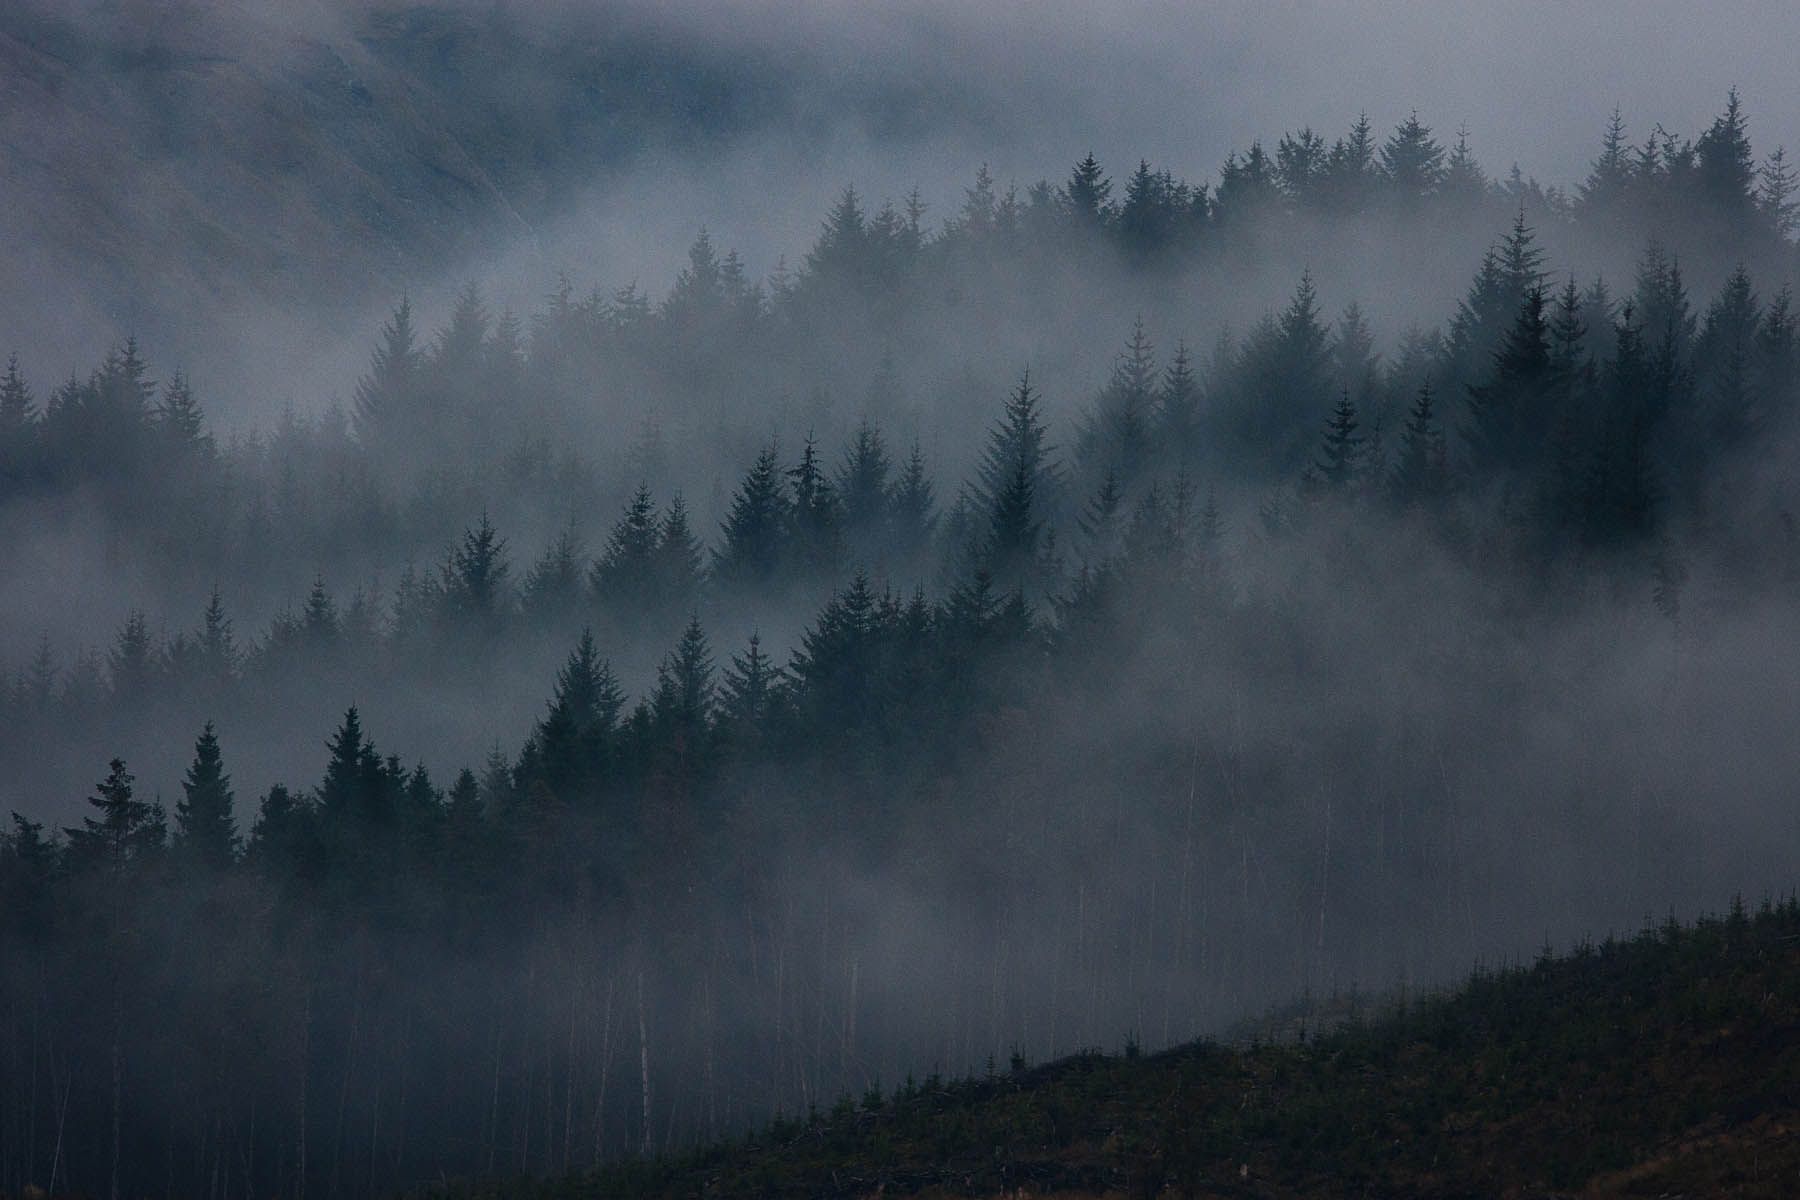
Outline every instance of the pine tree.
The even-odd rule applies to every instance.
[[[1789,238],[1800,226],[1800,201],[1795,198],[1800,192],[1800,179],[1788,161],[1783,147],[1778,147],[1768,157],[1758,173],[1757,207],[1767,226],[1777,238]],[[0,401],[0,412],[5,406]]]
[[[1469,146],[1467,127],[1459,128],[1455,146],[1450,150],[1438,191],[1439,195],[1452,204],[1469,209],[1487,199],[1492,186]]]
[[[1616,106],[1612,113],[1603,139],[1601,153],[1592,163],[1588,177],[1579,189],[1579,202],[1583,212],[1593,214],[1598,220],[1606,220],[1618,214],[1633,185],[1633,169],[1621,111]]]
[[[1046,516],[1051,506],[1050,495],[1059,483],[1038,401],[1027,370],[1009,398],[1000,423],[992,430],[977,472],[977,501],[985,526],[979,541],[981,560],[1002,588],[1042,585],[1043,561]]]
[[[859,197],[853,187],[847,186],[825,220],[820,237],[806,257],[806,273],[815,279],[853,282],[861,279],[868,265],[869,233]]]
[[[584,548],[572,520],[559,534],[527,572],[521,587],[522,609],[528,620],[540,626],[554,626],[571,620],[580,609],[582,596]]]
[[[1341,212],[1357,212],[1366,205],[1377,174],[1376,148],[1372,124],[1365,113],[1360,115],[1347,136],[1335,142],[1328,156],[1325,171],[1324,189],[1330,204]]]
[[[1312,477],[1325,490],[1342,491],[1359,478],[1365,437],[1360,433],[1356,404],[1345,391],[1335,404],[1328,422],[1318,458],[1312,463]]]
[[[1728,94],[1727,107],[1695,144],[1696,162],[1696,181],[1700,194],[1727,223],[1728,227],[1739,232],[1747,231],[1754,210],[1757,170],[1747,128],[1747,120],[1734,87]]]
[[[232,624],[223,606],[219,591],[215,584],[203,616],[203,623],[199,638],[200,669],[202,678],[214,691],[215,696],[235,682],[240,664],[241,656],[234,637]]]
[[[543,781],[565,802],[592,796],[604,777],[624,698],[608,663],[600,657],[590,631],[584,630],[578,643],[558,675],[555,691],[548,713],[535,729],[536,754]]]
[[[1534,439],[1550,426],[1546,417],[1553,394],[1550,336],[1543,290],[1540,285],[1529,292],[1503,345],[1495,355],[1493,368],[1485,384],[1469,387],[1469,422],[1463,431],[1470,451],[1472,465],[1478,473],[1502,473],[1532,466],[1538,448]]]
[[[721,545],[713,550],[713,579],[726,588],[761,588],[769,585],[786,563],[791,506],[775,447],[771,445],[759,454],[733,498],[722,531]]]
[[[1362,412],[1372,411],[1378,401],[1381,381],[1381,355],[1375,348],[1375,339],[1359,304],[1352,302],[1345,310],[1339,322],[1332,347],[1333,372],[1337,389],[1350,395]]]
[[[641,621],[652,615],[656,594],[656,563],[661,534],[653,500],[647,485],[641,483],[609,534],[606,545],[591,574],[591,586],[602,607],[618,621]]]
[[[658,670],[657,685],[652,705],[653,720],[665,739],[675,739],[684,755],[692,755],[703,751],[712,711],[714,688],[714,667],[707,639],[697,616],[688,622],[674,651],[665,657]]]
[[[836,493],[821,467],[815,438],[809,433],[804,443],[801,461],[788,471],[792,484],[793,501],[789,511],[790,528],[787,540],[794,565],[812,580],[829,580],[835,576],[843,557],[842,522]]]
[[[1160,448],[1165,465],[1180,471],[1190,470],[1198,463],[1200,452],[1200,392],[1198,379],[1193,369],[1190,355],[1185,343],[1178,343],[1176,352],[1164,375],[1156,397],[1155,410],[1156,443]]]
[[[1108,468],[1097,491],[1090,499],[1078,523],[1084,540],[1084,560],[1090,568],[1101,568],[1117,554],[1121,540],[1123,493],[1115,470]]]
[[[1723,452],[1741,443],[1752,431],[1758,402],[1754,395],[1756,339],[1764,318],[1747,271],[1740,263],[1710,306],[1695,346],[1694,363],[1702,395],[1703,417],[1694,433],[1709,452]]]
[[[18,486],[30,457],[35,437],[38,417],[34,397],[19,368],[18,354],[14,353],[8,357],[5,375],[0,377],[0,488],[10,489]]]
[[[837,493],[841,500],[844,533],[854,560],[859,566],[884,565],[888,556],[891,465],[880,429],[867,417],[860,422],[837,474]]]
[[[329,651],[336,645],[341,631],[339,614],[334,600],[323,584],[322,576],[316,575],[301,614],[299,629],[311,652],[317,653]]]
[[[1389,479],[1390,496],[1402,507],[1432,504],[1449,488],[1446,440],[1436,418],[1432,392],[1429,383],[1422,385],[1402,429],[1398,455]]]
[[[1381,172],[1389,188],[1405,203],[1416,204],[1436,192],[1443,182],[1445,150],[1431,135],[1431,130],[1421,122],[1415,110],[1392,134],[1381,150]]]
[[[122,759],[113,758],[109,764],[109,774],[88,801],[99,817],[84,817],[80,827],[64,830],[68,840],[68,857],[72,864],[104,870],[110,874],[118,875],[130,864],[159,849],[164,841],[165,829],[153,805],[133,798],[134,777],[128,772]]]
[[[383,328],[380,342],[373,354],[369,372],[357,382],[354,397],[354,416],[357,435],[366,445],[382,445],[392,443],[410,433],[417,417],[415,410],[422,366],[422,358],[413,324],[409,298],[403,297],[389,322]]]
[[[203,414],[184,374],[177,370],[167,384],[154,415],[156,426],[173,448],[182,453],[211,452],[212,441],[205,431]]]
[[[1099,397],[1082,456],[1091,464],[1103,463],[1117,472],[1124,487],[1129,491],[1149,465],[1151,423],[1155,404],[1156,366],[1153,351],[1140,317],[1135,321],[1132,335],[1124,351],[1116,358],[1111,377]]]
[[[187,859],[206,870],[219,871],[229,866],[236,858],[238,837],[233,811],[234,800],[229,777],[225,772],[214,723],[207,721],[196,743],[194,759],[183,780],[183,799],[177,802],[175,846]]]
[[[659,612],[675,612],[692,608],[699,596],[703,573],[701,546],[691,528],[684,500],[678,491],[673,496],[660,524],[654,556],[653,575]]]
[[[734,655],[722,679],[718,709],[718,724],[726,741],[741,753],[751,754],[760,749],[776,730],[785,704],[786,672],[762,651],[760,636],[753,632],[743,655]]]
[[[319,789],[319,806],[328,818],[341,821],[355,818],[361,814],[367,764],[374,755],[373,746],[364,739],[358,708],[352,705],[346,712],[341,725],[328,744],[330,754],[324,778]]]
[[[888,505],[891,521],[891,548],[895,565],[916,579],[921,576],[938,522],[933,484],[927,473],[921,446],[915,441],[899,478],[893,486]]]
[[[161,672],[160,656],[144,613],[137,609],[129,613],[107,657],[114,699],[126,704],[138,704],[147,700]]]
[[[1108,224],[1113,216],[1110,196],[1112,185],[1092,152],[1074,167],[1069,181],[1063,189],[1060,197],[1064,210],[1079,229],[1096,230]]]
[[[463,534],[458,544],[453,546],[440,570],[440,602],[446,618],[452,623],[489,636],[496,633],[508,614],[513,600],[510,581],[511,565],[507,557],[505,539],[500,537],[484,511],[477,525]]]
[[[1287,201],[1296,207],[1310,207],[1319,200],[1318,192],[1326,169],[1328,152],[1323,137],[1307,126],[1295,134],[1284,134],[1278,143],[1275,157],[1277,181]]]

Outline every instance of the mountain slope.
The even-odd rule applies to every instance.
[[[1477,973],[1460,989],[1299,1044],[1195,1045],[1150,1057],[1089,1055],[949,1085],[937,1080],[772,1128],[740,1143],[544,1184],[466,1186],[447,1194],[466,1197],[584,1196],[1159,1195],[1232,1196],[1787,1196],[1800,1191],[1800,906],[1790,903],[1682,928],[1673,924],[1523,968]]]

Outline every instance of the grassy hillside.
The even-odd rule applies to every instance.
[[[711,1149],[551,1182],[461,1186],[446,1193],[458,1197],[1010,1195],[1391,1196],[1788,1196],[1800,1194],[1800,905],[1791,902],[1684,927],[1673,924],[1522,967],[1475,973],[1463,987],[1296,1044],[1193,1045],[1153,1056],[1087,1054],[1036,1068],[1017,1063],[983,1080],[910,1084],[888,1098],[872,1096]]]

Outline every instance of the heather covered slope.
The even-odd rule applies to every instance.
[[[984,1078],[949,1083],[933,1078],[768,1127],[747,1140],[551,1182],[453,1187],[442,1193],[458,1197],[1005,1195],[1396,1196],[1790,1196],[1800,1189],[1800,907],[1791,902],[1682,927],[1671,922],[1624,941],[1611,940],[1524,966],[1478,971],[1457,991],[1387,1006],[1382,1014],[1309,1040],[1299,1024],[1298,1042],[1190,1045],[1154,1056],[1087,1054],[1036,1067],[1016,1061]]]

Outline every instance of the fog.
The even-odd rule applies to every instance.
[[[698,1143],[917,1077],[1224,1033],[1273,1009],[1315,1025],[1343,995],[1438,987],[1479,963],[1792,889],[1800,680],[1800,361],[1792,189],[1768,156],[1800,122],[1783,50],[1800,35],[1790,6],[1508,6],[1080,4],[522,4],[166,6],[99,0],[0,15],[8,254],[0,329],[20,358],[0,388],[0,801],[0,1038],[0,1189],[367,1195],[445,1178],[542,1175]],[[1311,168],[1253,157],[1308,126],[1323,136]],[[1611,175],[1593,165],[1616,106],[1627,142]],[[1366,162],[1342,146],[1360,113],[1369,120]]]

